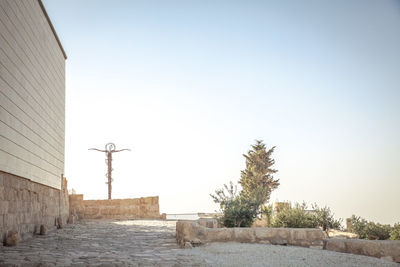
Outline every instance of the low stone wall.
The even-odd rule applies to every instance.
[[[308,247],[315,247],[322,248],[324,239],[326,235],[321,229],[295,228],[217,228],[215,223],[204,221],[178,221],[176,225],[176,237],[178,244],[182,247],[203,244],[201,243],[218,242],[234,242],[255,243],[289,245]],[[212,228],[205,227],[207,226],[212,226]]]
[[[383,258],[391,261],[400,262],[400,240],[374,240],[352,239],[325,239],[324,242],[324,249],[339,252],[355,254],[370,256],[379,258]]]
[[[62,223],[66,224],[69,214],[69,210],[67,186],[67,179],[62,178],[62,191],[44,185],[36,183],[24,178],[11,174],[0,171],[0,244],[4,241],[8,231],[18,231],[18,239],[25,239],[30,237],[39,231],[40,225],[44,225],[47,230],[51,230],[56,229],[57,218],[61,215]]]
[[[247,228],[218,228],[218,222],[214,219],[200,219],[197,221],[178,221],[176,225],[176,240],[181,247],[190,247],[212,242],[232,242],[255,243],[283,245],[289,245],[316,248],[346,253],[356,254],[380,258],[391,261],[400,262],[400,240],[374,240],[350,239],[346,236],[341,238],[328,238],[324,232],[319,229],[297,228],[269,228],[265,227]]]
[[[71,215],[75,215],[80,219],[158,219],[163,218],[159,211],[159,200],[158,196],[152,197],[146,197],[131,199],[94,200],[83,200],[83,195],[81,194],[69,195],[70,211]]]

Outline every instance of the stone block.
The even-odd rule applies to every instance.
[[[298,228],[300,229],[290,229],[289,234],[290,232],[290,239],[295,240],[307,240],[307,231],[306,229],[302,229]]]
[[[235,242],[250,243],[254,243],[256,240],[254,228],[232,228],[234,229],[233,234],[233,239]]]
[[[8,204],[8,213],[16,214],[20,212],[22,208],[21,209],[22,202],[20,201],[9,201]]]
[[[184,246],[185,242],[189,241],[190,242],[196,239],[203,240],[207,239],[207,232],[205,227],[201,227],[197,222],[189,221],[183,221],[179,220],[176,224],[176,237],[178,244],[182,247]]]
[[[25,201],[29,201],[30,197],[30,194],[28,190],[23,190],[22,193],[22,200]]]
[[[4,200],[0,200],[0,215],[4,215],[8,213],[8,208],[9,202]]]
[[[99,213],[102,215],[120,215],[121,213],[119,209],[120,208],[101,207],[103,208],[101,208]]]
[[[63,222],[61,217],[57,217],[57,229],[59,229],[63,228]]]
[[[15,179],[11,178],[10,187],[15,188],[19,188],[19,183],[21,179],[17,179],[19,178]]]
[[[16,246],[18,244],[19,236],[18,232],[16,231],[11,231],[13,230],[9,231],[8,232],[5,242],[5,245],[8,246]]]
[[[75,215],[70,215],[68,218],[68,219],[67,223],[70,224],[74,224],[75,222]]]
[[[206,228],[204,227],[202,228],[206,229],[206,240],[210,242],[222,242],[233,241],[234,239],[234,235],[235,229],[233,228]]]
[[[147,197],[145,198],[144,199],[144,204],[148,205],[152,205],[153,199],[152,197]]]
[[[328,232],[328,236],[331,238],[349,239],[357,239],[359,238],[358,235],[353,233],[340,231],[335,229],[330,229]]]
[[[185,249],[189,249],[193,248],[192,244],[189,242],[185,242],[184,247]]]
[[[27,184],[30,182],[26,179],[19,179],[19,182],[18,189],[22,189],[23,190],[27,188]]]
[[[320,240],[315,240],[311,242],[310,246],[319,247],[321,247],[322,248],[324,244],[322,239]]]
[[[109,206],[117,206],[126,205],[126,203],[122,202],[124,201],[119,199],[116,199],[108,201],[108,203],[105,203]]]
[[[321,241],[326,238],[328,237],[326,233],[320,229],[307,229],[306,232],[307,236],[307,240],[308,240],[312,242],[317,241]],[[322,242],[321,243],[322,245]]]
[[[346,251],[347,253],[363,255],[363,246],[368,242],[363,242],[367,240],[344,240],[346,247]]]
[[[91,216],[96,215],[100,213],[100,208],[96,207],[87,207],[84,211],[84,216]]]
[[[18,215],[9,213],[4,215],[4,224],[6,228],[10,228],[15,227],[18,225],[18,221],[17,216]]]
[[[322,250],[323,249],[323,245],[310,245],[309,248],[312,249]]]
[[[276,235],[276,228],[270,228],[260,227],[256,227],[258,228],[254,228],[256,240],[259,241],[268,241],[268,243],[270,243],[269,240],[276,239],[277,239]]]
[[[276,237],[281,240],[288,240],[290,237],[290,229],[288,228],[275,228],[276,230]]]
[[[139,203],[138,199],[125,199],[126,204],[129,205],[135,205],[139,204]]]
[[[394,260],[391,256],[384,256],[379,259],[381,259],[391,262],[395,261]]]
[[[208,218],[200,218],[198,221],[198,223],[202,226],[206,227],[207,228],[217,228],[218,226],[218,221],[216,219]]]
[[[159,213],[159,209],[158,205],[157,205],[152,204],[148,206],[148,211],[152,213],[157,212],[155,213]]]
[[[5,200],[5,194],[4,185],[3,187],[0,183],[0,201]]]
[[[69,201],[72,202],[79,202],[83,201],[83,194],[72,194],[74,195],[69,195]]]
[[[400,240],[381,240],[383,241],[379,241],[381,252],[381,257],[388,257],[388,256],[392,257],[393,261],[400,263]]]
[[[340,252],[370,256],[380,258],[392,259],[393,261],[400,262],[400,240],[373,240],[351,239],[325,239],[324,242],[324,249]]]
[[[5,187],[5,200],[10,201],[16,201],[17,199],[17,191],[13,188],[9,187]]]
[[[324,249],[337,252],[346,252],[346,246],[344,241],[339,239],[328,239],[324,240],[324,245],[323,249]]]
[[[361,254],[364,255],[369,256],[376,257],[380,258],[381,256],[380,246],[378,242],[374,242],[372,241],[370,242],[363,242],[363,244],[361,246]]]
[[[11,188],[11,182],[12,180],[9,174],[5,173],[2,172],[3,178],[3,186],[6,188]]]
[[[41,226],[40,224],[40,228],[39,233],[41,235],[46,235],[47,234],[47,230],[46,226],[42,224]]]

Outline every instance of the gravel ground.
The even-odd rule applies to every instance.
[[[201,259],[206,263],[206,266],[319,266],[375,266],[388,266],[399,267],[400,264],[395,263],[376,258],[358,255],[349,254],[330,251],[298,247],[255,244],[231,243],[214,243],[198,247],[185,250],[185,254]]]

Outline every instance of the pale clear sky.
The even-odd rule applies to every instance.
[[[160,1],[43,0],[46,8],[68,56],[66,63],[66,155],[65,174],[69,181],[69,186],[89,199],[107,198],[105,154],[86,150],[91,147],[103,148],[107,142],[114,142],[118,148],[131,148],[132,152],[122,152],[114,155],[114,169],[113,198],[126,198],[159,195],[161,212],[172,213],[195,212],[211,212],[217,209],[209,194],[230,181],[238,181],[244,165],[243,156],[255,139],[263,139],[268,146],[276,146],[275,159],[281,185],[273,194],[271,200],[316,203],[329,206],[338,217],[346,218],[354,214],[383,223],[400,222],[400,2],[392,0],[324,1]]]

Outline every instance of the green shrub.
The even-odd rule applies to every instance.
[[[264,226],[270,227],[272,225],[273,213],[273,209],[272,204],[268,204],[270,205],[264,206],[263,205],[262,210],[261,212],[264,216],[266,220],[266,225]]]
[[[393,240],[400,240],[400,223],[396,223],[392,228],[390,234],[390,239]]]
[[[390,238],[391,226],[389,225],[384,225],[377,223],[372,222],[368,222],[365,229],[365,239],[374,240],[386,240]]]
[[[341,229],[341,219],[337,220],[334,218],[334,214],[332,214],[330,208],[326,206],[322,208],[318,207],[318,205],[313,203],[312,207],[314,211],[314,218],[317,226],[322,228],[323,231],[326,231],[330,229]]]
[[[352,215],[350,219],[348,221],[348,230],[352,233],[354,233],[358,235],[360,239],[365,239],[366,236],[365,229],[368,222],[364,219],[363,218]]]
[[[263,193],[262,190],[254,192],[254,196],[248,197],[241,194],[237,194],[237,187],[230,182],[230,186],[224,185],[223,189],[216,190],[215,195],[211,195],[215,203],[219,203],[222,215],[219,219],[220,223],[227,227],[250,227],[257,216],[260,212],[260,206],[262,202],[262,197]]]
[[[321,208],[316,204],[312,204],[312,210],[307,210],[307,204],[303,202],[302,204],[296,203],[294,207],[292,207],[289,205],[285,206],[274,215],[273,222],[274,227],[304,228],[320,228],[325,231],[332,229],[341,229],[341,220],[336,220],[331,212],[330,208],[326,207]]]
[[[317,223],[314,216],[311,212],[307,210],[307,205],[303,202],[302,204],[296,203],[293,208],[289,206],[285,207],[274,216],[272,225],[275,227],[302,228],[313,228],[317,227]]]
[[[358,235],[360,239],[377,240],[386,240],[390,238],[391,236],[391,232],[393,232],[393,228],[389,225],[383,225],[379,223],[376,223],[368,221],[360,217],[358,217],[354,215],[352,215],[352,216],[349,220],[349,231]],[[395,236],[395,232],[394,231],[393,236]]]
[[[258,214],[259,203],[253,200],[240,195],[235,198],[224,203],[223,210],[223,214],[220,220],[223,225],[227,227],[250,227]]]

